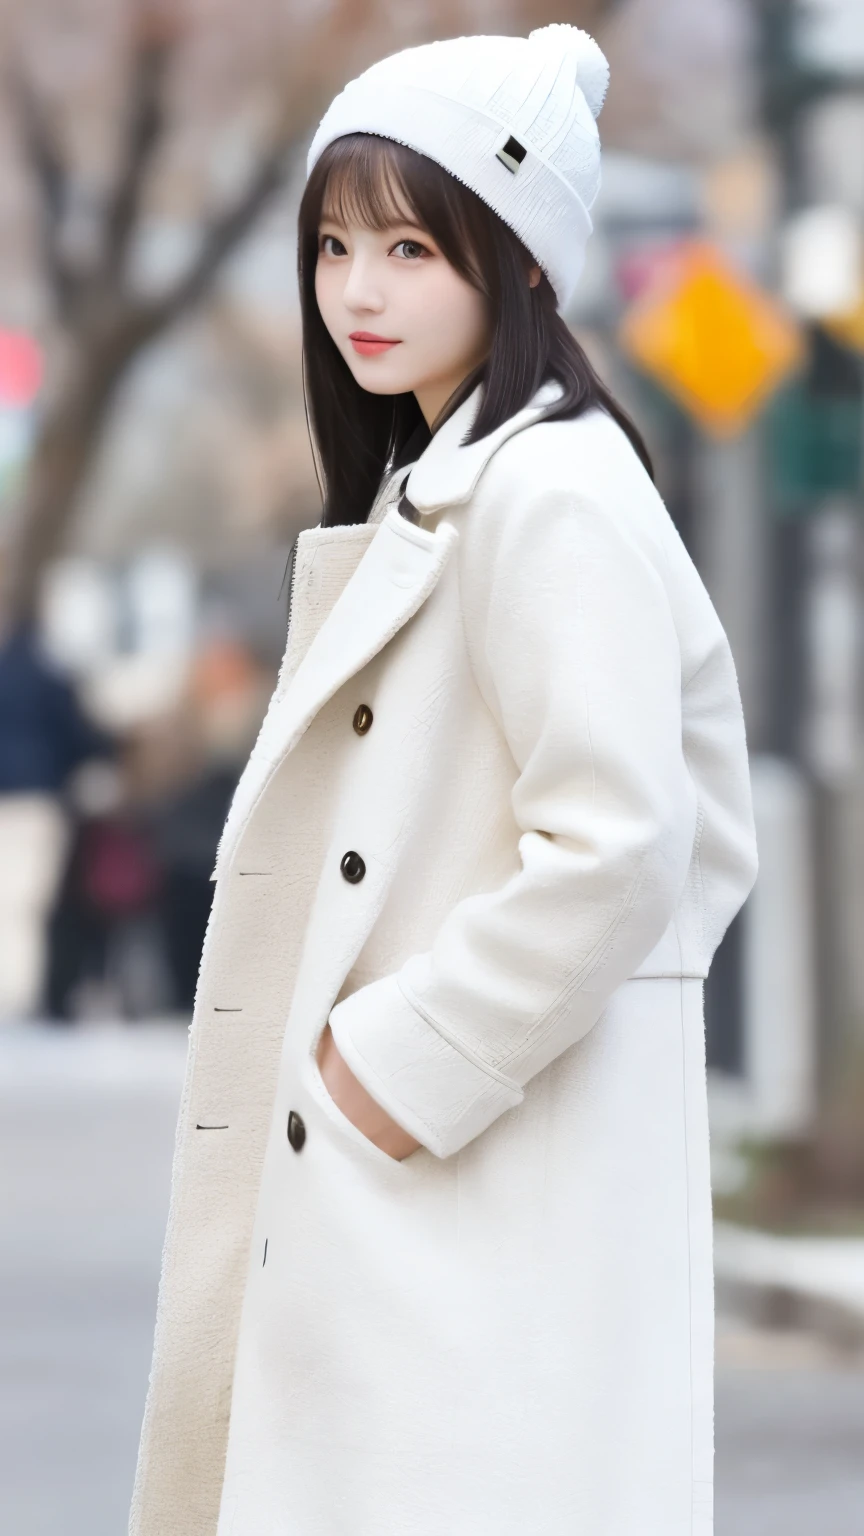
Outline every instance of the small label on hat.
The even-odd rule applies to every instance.
[[[512,173],[516,173],[526,156],[527,150],[511,135],[503,145],[496,150],[496,156]]]

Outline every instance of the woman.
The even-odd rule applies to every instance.
[[[721,625],[654,487],[641,437],[601,384],[559,315],[579,273],[599,179],[598,115],[607,83],[606,59],[585,32],[557,25],[523,38],[463,38],[407,51],[374,66],[337,97],[314,136],[300,218],[299,256],[310,423],[324,482],[324,518],[297,541],[287,652],[275,695],[227,821],[198,989],[132,1532],[150,1536],[681,1536],[711,1531],[712,1281],[702,988],[713,951],[756,874],[744,733],[733,664]]]

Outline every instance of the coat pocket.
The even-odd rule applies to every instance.
[[[343,1141],[356,1148],[370,1160],[393,1171],[398,1175],[406,1173],[406,1166],[417,1154],[413,1153],[403,1160],[396,1159],[378,1147],[357,1127],[348,1118],[332,1098],[321,1073],[317,1060],[317,1050],[324,1027],[323,1023],[304,1055],[302,1070],[305,1088],[323,1115]]]

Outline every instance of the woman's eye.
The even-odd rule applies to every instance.
[[[411,240],[403,240],[394,247],[394,252],[402,252],[405,260],[415,260],[424,255],[428,254],[427,250],[421,243]]]
[[[321,236],[320,247],[321,251],[325,254],[338,256],[347,254],[346,246],[336,237],[331,235]],[[333,247],[333,250],[327,247]]]

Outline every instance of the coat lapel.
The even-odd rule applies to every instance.
[[[240,836],[276,769],[297,743],[321,708],[349,679],[369,663],[419,609],[433,591],[458,535],[454,527],[442,522],[434,532],[412,525],[392,507],[383,519],[357,567],[299,665],[284,694],[275,694],[249,761],[235,793],[218,852],[214,879],[227,871]]]
[[[482,395],[482,386],[478,386],[447,421],[443,423],[411,470],[406,487],[406,497],[421,515],[427,515],[446,507],[460,505],[469,501],[487,464],[505,441],[542,418],[549,406],[561,396],[561,385],[551,380],[537,391],[527,406],[513,415],[497,429],[473,444],[464,444],[462,440],[469,431],[478,411]]]
[[[435,586],[458,534],[448,522],[440,522],[434,532],[410,522],[392,507],[386,513],[356,569],[311,644],[284,692],[277,689],[232,803],[217,856],[213,879],[228,869],[241,833],[280,762],[290,753],[323,705],[378,653],[423,604]],[[463,443],[479,408],[483,386],[479,386],[437,431],[409,473],[406,496],[421,517],[469,501],[488,462],[505,440],[539,420],[560,394],[560,385],[553,381],[540,387],[528,405],[476,444]]]

